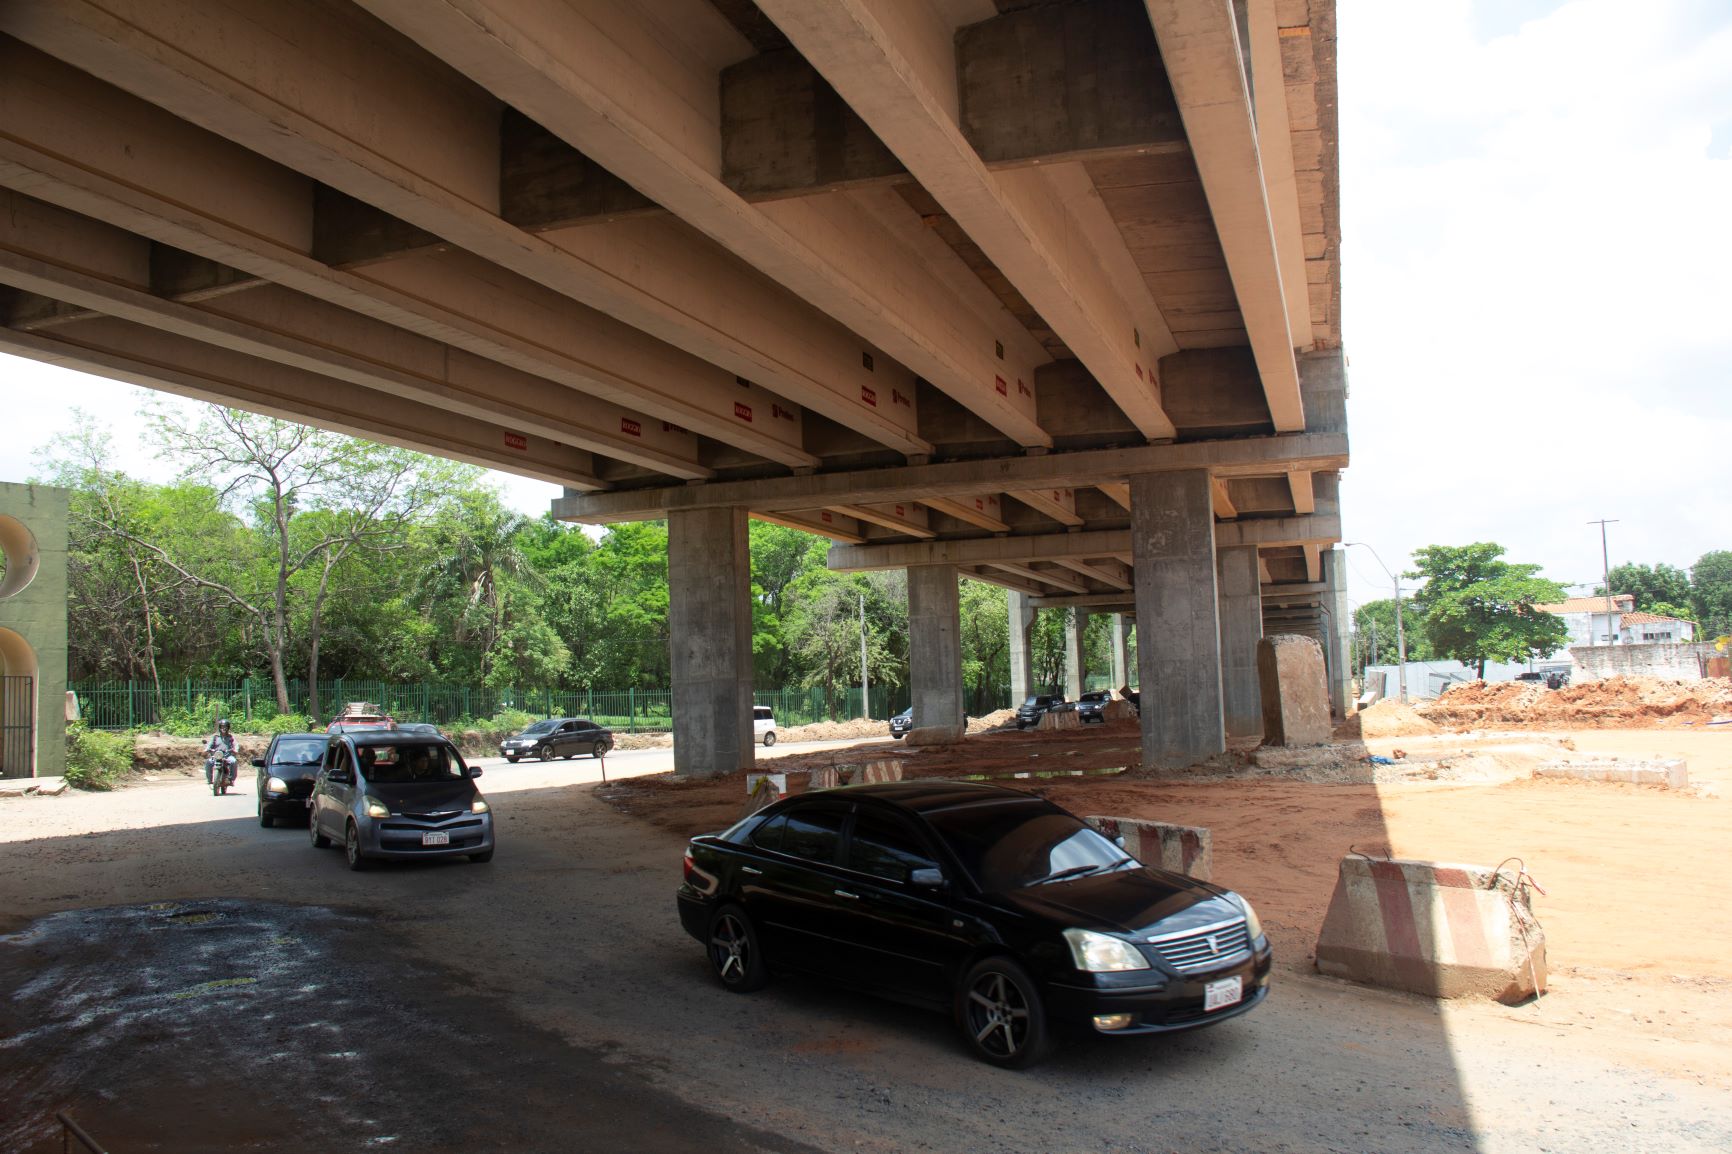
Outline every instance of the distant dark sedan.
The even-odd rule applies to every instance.
[[[913,719],[912,706],[893,716],[889,722],[889,728],[890,736],[895,739],[902,739],[913,727]]]
[[[580,718],[552,718],[536,722],[518,734],[500,741],[500,752],[509,762],[516,763],[520,758],[535,757],[545,761],[560,758],[570,759],[581,754],[601,758],[614,747],[614,739],[611,731],[589,720]]]
[[[274,737],[264,757],[251,760],[256,770],[258,819],[261,826],[271,827],[278,818],[300,826],[307,820],[307,804],[329,740],[325,733],[281,734]]]
[[[1256,914],[1246,899],[1208,883],[1145,866],[1077,818],[1043,799],[1002,787],[931,780],[854,786],[788,798],[718,834],[691,839],[677,903],[684,928],[706,946],[713,969],[724,986],[738,993],[758,989],[774,971],[798,971],[950,1010],[973,1053],[996,1066],[1024,1067],[1040,1059],[1055,1026],[1077,1026],[1109,1034],[1145,1034],[1209,1026],[1247,1012],[1267,995],[1272,954]]]
[[[1080,695],[1075,707],[1081,723],[1104,723],[1103,709],[1112,699],[1112,694],[1108,691],[1091,691]]]

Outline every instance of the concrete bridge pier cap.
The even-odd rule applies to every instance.
[[[718,776],[754,765],[752,612],[747,510],[737,507],[671,511],[669,515],[669,614],[673,710],[675,774],[685,776]]]

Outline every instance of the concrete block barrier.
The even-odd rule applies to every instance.
[[[1566,761],[1543,763],[1535,767],[1533,776],[1538,777],[1657,785],[1672,789],[1682,789],[1688,786],[1687,762],[1677,759],[1657,759],[1646,761],[1592,762]]]
[[[1108,838],[1123,837],[1125,850],[1144,864],[1207,881],[1212,873],[1212,849],[1210,832],[1207,828],[1186,826],[1122,817],[1090,816],[1084,820]]]
[[[1547,971],[1544,933],[1533,913],[1527,893],[1513,870],[1398,859],[1377,862],[1355,854],[1342,859],[1336,886],[1316,948],[1316,967],[1323,974],[1443,998],[1481,996],[1512,1004],[1546,989]]]
[[[1042,714],[1036,728],[1040,730],[1058,730],[1078,728],[1081,724],[1080,715],[1073,710],[1052,711]]]
[[[927,746],[944,746],[958,743],[964,739],[965,733],[962,726],[929,726],[911,730],[906,737],[907,744],[914,747]]]
[[[1137,706],[1126,700],[1115,698],[1105,704],[1101,712],[1102,718],[1108,722],[1135,719],[1139,716]]]
[[[809,771],[808,784],[808,791],[837,788],[841,783],[840,770],[835,766],[815,768]]]
[[[787,778],[785,773],[753,773],[747,775],[747,799],[742,816],[748,816],[773,804],[787,795]]]
[[[906,763],[900,759],[882,759],[866,763],[853,779],[857,783],[895,782],[903,780]]]

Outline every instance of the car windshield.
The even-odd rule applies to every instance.
[[[1038,706],[1049,704],[1052,698],[1045,696],[1030,696],[1023,703],[1025,707]]]
[[[369,782],[384,784],[407,784],[448,782],[465,776],[464,768],[445,746],[426,744],[406,744],[402,745],[363,745],[357,750],[362,772]]]
[[[555,718],[534,723],[522,732],[526,735],[536,735],[550,732],[557,728],[559,722]]]
[[[1104,692],[1090,692],[1082,696],[1081,701],[1088,702],[1099,703],[1104,702],[1109,699],[1109,694]]]
[[[969,803],[926,813],[926,818],[984,892],[1004,892],[1107,871],[1133,862],[1120,848],[1078,819],[1041,800],[1020,798]]]
[[[328,743],[324,737],[320,736],[309,739],[279,741],[270,760],[272,764],[295,765],[302,766],[317,765],[322,759]]]

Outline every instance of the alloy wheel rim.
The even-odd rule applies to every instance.
[[[723,982],[733,983],[743,979],[749,959],[749,944],[743,927],[733,915],[725,915],[718,920],[716,928],[711,937],[712,960]]]
[[[1026,1042],[1029,1016],[1026,999],[1017,983],[1001,972],[994,971],[981,975],[968,992],[970,1030],[975,1042],[983,1049],[1000,1057],[1010,1057],[1017,1053]]]

